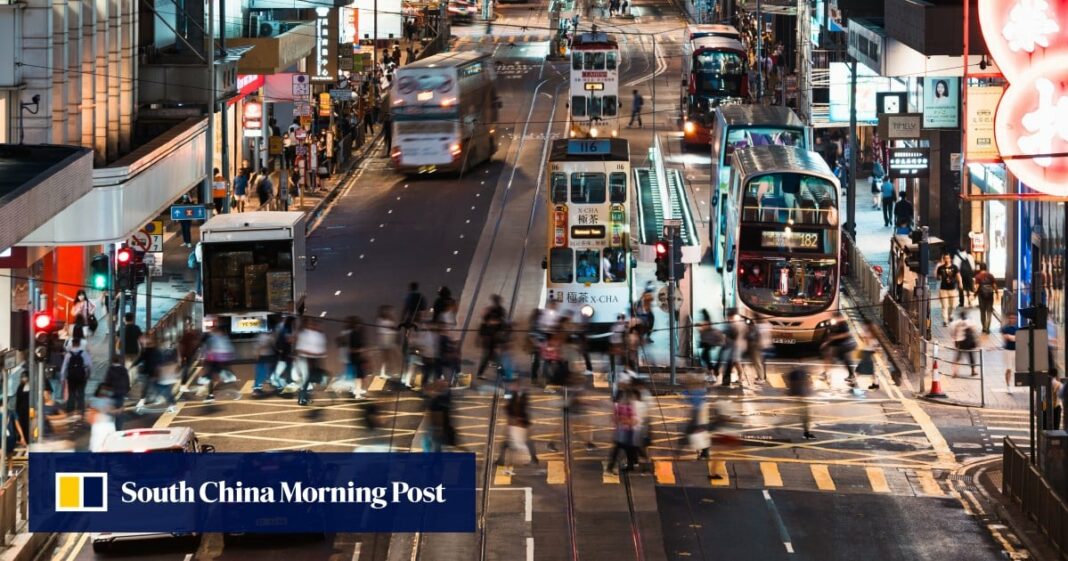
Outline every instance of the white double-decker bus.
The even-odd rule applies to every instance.
[[[495,128],[500,104],[496,93],[491,55],[474,52],[447,52],[417,61],[397,69],[390,99],[393,128],[392,166],[403,173],[429,173],[441,171],[463,171],[481,162],[489,160],[496,150]]]
[[[570,136],[576,138],[617,136],[619,128],[619,68],[620,56],[618,44],[611,35],[599,31],[576,34],[571,46],[570,97]]]
[[[546,301],[555,301],[561,309],[580,314],[593,324],[608,325],[615,321],[617,314],[626,313],[630,304],[629,285],[631,247],[629,233],[629,198],[631,178],[628,140],[613,138],[609,139],[574,139],[553,141],[550,157],[547,189],[549,220],[546,267]]]
[[[744,317],[764,316],[770,323],[773,341],[778,344],[800,344],[820,341],[826,333],[839,302],[839,246],[840,242],[839,183],[821,156],[801,148],[775,145],[765,145],[735,151],[732,156],[731,191],[727,206],[727,272],[724,276],[724,306],[737,308]]]

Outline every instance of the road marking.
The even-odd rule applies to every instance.
[[[532,488],[527,486],[524,490],[525,512],[525,522],[532,522],[532,510],[533,506],[532,499]]]
[[[511,476],[507,470],[506,466],[496,466],[496,470],[494,478],[494,485],[502,486],[506,486],[511,485]]]
[[[712,460],[708,462],[708,467],[711,484],[713,486],[730,486],[730,481],[729,474],[726,467],[726,462],[723,460]],[[720,476],[718,478],[712,477],[716,475]]]
[[[189,553],[184,557],[184,561],[192,561],[194,555],[193,553]]]
[[[830,475],[828,466],[824,464],[815,464],[810,466],[811,472],[819,490],[826,491],[835,491],[836,487]]]
[[[883,469],[875,467],[867,467],[866,470],[870,485],[871,485],[873,492],[880,493],[889,493],[890,489]]]
[[[351,271],[347,273],[347,276],[350,277],[353,275],[353,271],[352,273]]]
[[[251,380],[247,380],[240,391],[241,394],[247,394],[251,393],[253,385],[253,381]]]
[[[654,461],[654,470],[657,483],[661,485],[674,485],[676,480],[672,461]]]
[[[356,542],[354,548],[352,557],[352,561],[359,561],[361,550],[361,542]]]
[[[381,391],[385,388],[387,380],[384,378],[379,377],[375,377],[372,381],[367,391]]]
[[[771,387],[780,389],[787,388],[784,380],[782,374],[778,373],[768,372],[766,375],[768,382]]]
[[[534,537],[526,537],[526,557],[527,561],[534,561]]]
[[[794,551],[791,539],[783,521],[768,490],[763,490],[764,499],[769,511],[776,523],[780,534],[781,539],[787,552],[792,554]]]
[[[915,400],[908,399],[904,399],[900,401],[904,408],[913,418],[921,428],[931,445],[941,465],[939,467],[950,469],[958,465],[954,454],[943,436],[928,414],[919,406]]]
[[[783,481],[776,462],[760,462],[760,467],[763,477],[765,486],[772,487],[783,487]]]
[[[322,311],[319,317],[324,317],[328,314],[327,313],[326,311]]]
[[[608,462],[602,462],[603,467],[602,474],[602,484],[619,484],[620,480],[618,472],[610,472],[608,468]]]
[[[335,290],[334,296],[339,296],[341,294],[341,290],[337,290],[336,292]]]
[[[945,496],[944,492],[938,484],[930,470],[916,470],[916,475],[917,479],[920,484],[923,494],[935,496]]]
[[[566,481],[566,473],[564,467],[563,461],[557,460],[548,461],[547,484],[564,484]]]
[[[153,428],[167,428],[171,423],[180,413],[186,402],[180,402],[175,407],[173,412],[164,412],[156,421],[153,426]]]

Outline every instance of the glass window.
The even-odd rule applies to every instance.
[[[571,105],[571,113],[573,117],[586,117],[587,113],[586,101],[587,101],[585,96],[578,95],[576,96],[572,96]]]
[[[701,51],[694,55],[694,70],[700,72],[709,72],[719,74],[744,74],[744,64],[741,54],[733,51],[724,51],[706,50]]]
[[[606,65],[608,70],[615,70],[617,66],[618,53],[614,51],[607,52],[606,61]]]
[[[587,52],[585,55],[585,62],[584,66],[586,70],[604,70],[606,62],[606,52]]]
[[[551,248],[549,258],[550,283],[570,283],[574,282],[573,269],[573,251],[569,248]]]
[[[751,180],[745,187],[743,194],[743,220],[750,221],[781,223],[837,225],[837,199],[833,184],[825,179],[796,173],[778,173],[759,176]]]
[[[611,203],[622,203],[626,202],[627,196],[627,174],[622,172],[614,172],[609,175],[609,194]]]
[[[577,262],[576,279],[578,283],[596,283],[600,281],[600,276],[599,272],[601,263],[601,258],[600,251],[593,249],[588,250],[579,250],[577,253]]]
[[[761,313],[779,315],[804,315],[818,312],[827,308],[833,300],[837,289],[837,261],[833,259],[796,259],[780,257],[748,257],[743,255],[739,262],[738,277],[739,295],[746,305]]]
[[[583,66],[583,53],[580,51],[576,51],[572,53],[572,69],[577,70],[581,70]]]
[[[606,196],[605,174],[601,173],[583,173],[577,172],[571,174],[571,202],[579,204],[601,204],[605,202]]]
[[[617,96],[603,96],[603,106],[602,110],[604,116],[616,116],[618,113],[619,104]]]
[[[553,172],[550,177],[551,187],[551,199],[553,203],[560,204],[567,204],[567,177],[566,173],[560,172]]]
[[[604,282],[609,283],[625,282],[627,269],[626,262],[626,252],[620,248],[604,248],[601,266]]]
[[[603,98],[596,96],[591,96],[589,99],[589,115],[594,118],[602,116],[602,106]]]

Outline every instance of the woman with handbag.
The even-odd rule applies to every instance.
[[[85,290],[79,290],[76,295],[75,302],[71,312],[77,324],[77,318],[82,318],[91,335],[95,332],[98,326],[98,321],[95,315],[96,305],[88,297]]]

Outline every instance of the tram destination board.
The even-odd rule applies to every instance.
[[[601,140],[568,140],[567,151],[568,155],[606,155],[611,153],[611,141],[607,139]]]
[[[606,228],[602,225],[588,225],[584,226],[571,226],[571,239],[602,239],[606,237]]]

